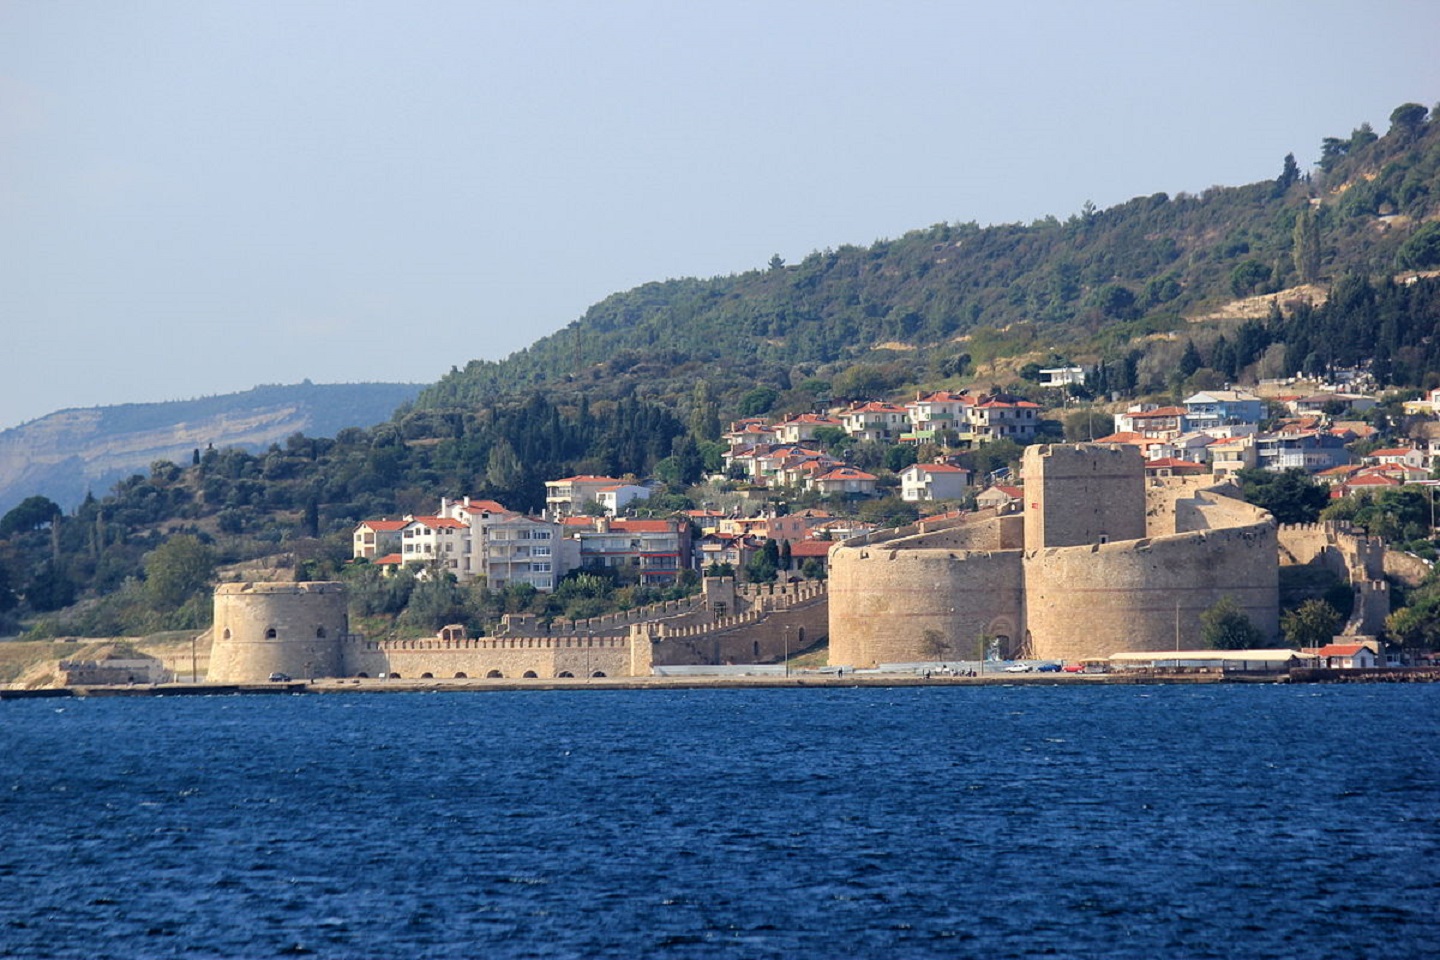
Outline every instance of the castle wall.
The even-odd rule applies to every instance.
[[[1034,445],[1025,449],[1022,466],[1025,487],[1025,546],[1030,550],[1144,538],[1145,534],[1146,497],[1141,454],[1137,448],[1123,445]]]
[[[1278,568],[1274,525],[1267,520],[1249,526],[1086,547],[1055,548],[1026,555],[1025,568],[1031,653],[1035,658],[1076,660],[1107,657],[1115,652],[1202,648],[1200,615],[1224,597],[1230,597],[1267,639],[1278,633]]]
[[[879,545],[851,547],[847,544],[832,552],[830,595],[830,663],[861,668],[887,662],[974,658],[985,638],[1003,635],[1016,642],[1023,634],[1021,551],[963,552],[938,549],[891,550]]]
[[[648,675],[651,671],[648,642],[635,645],[629,637],[542,636],[538,637],[496,637],[444,640],[437,638],[397,641],[361,641],[348,644],[345,653],[345,670],[350,677],[363,673],[372,677],[387,673],[404,679],[433,678],[539,678]]]
[[[655,665],[742,664],[775,662],[783,659],[787,651],[792,654],[823,640],[829,635],[828,595],[822,591],[806,602],[762,612],[758,607],[742,614],[704,623],[661,622],[641,629],[654,639],[652,658]]]
[[[283,673],[295,677],[335,677],[344,675],[342,641],[348,630],[347,600],[342,582],[309,582],[305,583],[230,583],[218,585],[214,594],[213,639],[207,681],[229,683],[265,681],[272,673]]]

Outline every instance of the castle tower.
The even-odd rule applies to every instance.
[[[347,599],[343,582],[303,582],[299,583],[230,583],[218,585],[214,594],[213,644],[207,681],[229,683],[264,682],[271,674],[280,673],[298,678],[344,676],[342,642],[348,631]]]
[[[1121,445],[1037,445],[1026,448],[1022,462],[1025,496],[1025,550],[1032,551],[1055,547],[1079,546],[1145,538],[1146,509],[1143,460],[1138,448]]]

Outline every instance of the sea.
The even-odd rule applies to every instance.
[[[1015,686],[530,691],[36,700],[0,701],[0,956],[32,958],[949,958],[1432,958],[1440,955],[1440,686],[1425,684],[1321,685]]]

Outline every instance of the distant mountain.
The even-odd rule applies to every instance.
[[[180,401],[63,410],[0,432],[0,514],[30,495],[45,495],[67,510],[81,502],[89,491],[100,497],[117,481],[135,472],[148,473],[150,464],[161,459],[188,466],[195,449],[238,447],[250,450],[263,449],[300,431],[312,436],[332,436],[344,427],[373,425],[389,419],[397,408],[412,401],[423,388],[418,384],[371,383],[318,385],[307,382],[295,385],[264,385],[245,392]]]

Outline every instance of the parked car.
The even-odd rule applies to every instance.
[[[1035,667],[1036,672],[1060,672],[1062,668],[1059,663],[1050,662],[1040,664]]]
[[[1083,673],[1085,669],[1084,664],[1067,664],[1063,667],[1063,671],[1069,673]]]
[[[291,682],[292,678],[287,674],[279,672],[274,672],[268,677],[269,682]]]
[[[1033,668],[1030,664],[1022,663],[1011,663],[1002,668],[1003,672],[1012,673],[1020,673],[1031,672]]]

